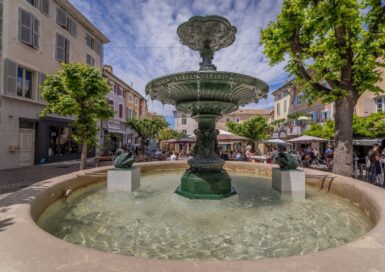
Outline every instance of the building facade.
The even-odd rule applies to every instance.
[[[382,81],[378,83],[378,85],[383,91],[383,92],[377,95],[371,92],[365,92],[359,99],[356,106],[355,110],[355,114],[362,117],[367,116],[368,116],[373,113],[378,112],[384,112],[385,110],[385,68],[380,68],[380,69],[382,73],[383,80]]]
[[[288,82],[271,94],[274,96],[274,120],[275,126],[272,138],[288,139],[300,136],[308,129],[310,122],[322,124],[329,120],[334,120],[334,103],[329,104],[325,104],[320,101],[313,101],[311,104],[305,97],[304,91],[300,87],[296,86],[292,79],[292,81]],[[304,117],[301,121],[301,116]]]
[[[175,130],[183,133],[186,135],[191,136],[189,135],[194,135],[194,130],[197,129],[198,125],[196,121],[191,117],[191,114],[189,114],[177,111],[173,111],[174,117]]]
[[[114,75],[112,66],[108,65],[103,65],[103,76],[108,80],[111,90],[107,96],[108,101],[115,113],[114,119],[106,120],[101,122],[101,130],[98,136],[99,142],[99,146],[103,148],[98,152],[104,153],[115,150],[125,144],[129,146],[140,144],[138,134],[126,124],[128,119],[134,118],[138,118],[142,119],[146,117],[147,113],[147,100],[139,93],[121,79],[115,75]]]
[[[51,115],[44,119],[39,118],[39,114],[46,104],[40,97],[40,86],[43,82],[46,74],[53,74],[60,68],[62,63],[87,63],[101,68],[103,60],[103,44],[110,41],[93,25],[67,0],[13,0],[11,1],[0,1],[1,25],[0,97],[0,168],[11,168],[36,164],[79,158],[80,153],[79,146],[72,140],[71,119],[58,116]]]

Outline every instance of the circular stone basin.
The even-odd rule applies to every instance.
[[[107,193],[105,183],[98,183],[76,191],[66,202],[59,200],[52,205],[40,216],[38,223],[43,229],[60,238],[73,243],[101,250],[138,257],[174,260],[249,260],[272,257],[277,257],[308,254],[344,244],[361,237],[373,227],[373,223],[361,208],[355,205],[351,201],[315,187],[307,187],[306,200],[297,200],[282,196],[271,187],[271,181],[265,177],[229,172],[238,195],[221,201],[188,200],[173,193],[183,172],[176,171],[172,172],[142,174],[140,188],[132,193]]]

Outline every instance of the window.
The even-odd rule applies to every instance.
[[[21,67],[18,67],[17,72],[17,95],[21,97],[30,98],[32,98],[32,77],[33,73],[29,70],[25,69]]]
[[[317,112],[312,112],[312,118],[313,122],[317,122],[317,116],[318,116]]]
[[[304,97],[303,93],[298,94],[295,98],[295,101],[296,105],[299,105],[303,103],[303,95]]]
[[[182,130],[182,133],[185,135],[187,135],[187,130]]]
[[[48,16],[49,14],[49,0],[25,0],[33,6],[39,9],[44,15]]]
[[[108,104],[110,105],[112,110],[114,111],[114,101],[112,99],[108,99]]]
[[[230,118],[226,118],[226,122],[230,122],[232,120]]]
[[[18,38],[19,36],[19,41],[36,49],[40,48],[39,47],[39,22],[35,16],[34,16],[30,13],[22,9],[19,9],[19,31]]]
[[[187,123],[187,119],[183,118],[182,121],[182,125],[186,125]]]
[[[119,104],[119,118],[123,118],[123,105],[121,104]]]
[[[284,103],[284,113],[287,113],[287,101],[285,98]]]
[[[48,156],[51,157],[60,156],[68,154],[77,154],[79,150],[78,145],[72,138],[73,133],[73,129],[69,127],[51,126],[49,128],[49,139]]]
[[[91,36],[91,35],[87,33],[86,36],[86,43],[89,48],[93,50],[99,55],[101,55],[102,49],[102,43],[96,39]]]
[[[240,117],[236,117],[236,122],[239,123],[240,121]]]
[[[135,105],[138,105],[139,101],[137,97],[135,97]]]
[[[86,56],[86,62],[88,65],[95,66],[95,58],[88,54]]]
[[[330,119],[330,112],[329,111],[325,111],[324,113],[325,117],[324,115],[324,120],[326,121]]]
[[[56,60],[60,62],[63,62],[68,63],[69,61],[69,50],[70,44],[68,39],[59,34],[56,34]]]
[[[56,20],[57,24],[67,30],[72,36],[76,37],[77,35],[77,24],[74,19],[73,19],[62,9],[58,7],[57,10],[57,15]]]
[[[280,114],[280,103],[277,103],[276,106],[276,111],[278,117]]]
[[[381,98],[376,98],[375,100],[376,108],[376,112],[384,112],[385,110],[385,97],[379,97]]]
[[[128,94],[130,95],[128,97],[130,102],[134,101],[133,100],[133,98],[132,94]]]
[[[132,109],[128,109],[127,112],[127,117],[128,119],[132,118]]]

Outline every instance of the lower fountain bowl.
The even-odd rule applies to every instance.
[[[217,172],[207,172],[199,173],[193,170],[189,169],[184,174],[181,179],[181,185],[176,189],[175,193],[181,196],[185,197],[189,199],[196,199],[217,200],[226,198],[235,195],[236,193],[235,189],[231,185],[231,178],[225,170],[221,170]]]

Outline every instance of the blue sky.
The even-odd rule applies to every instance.
[[[112,41],[105,48],[105,63],[113,66],[115,73],[138,91],[143,94],[146,83],[152,79],[165,74],[198,69],[199,54],[180,44],[176,32],[178,25],[188,20],[193,15],[220,15],[226,17],[238,29],[236,41],[232,46],[221,50],[215,56],[214,63],[219,70],[242,73],[257,77],[269,83],[271,93],[288,79],[288,75],[284,70],[285,63],[271,67],[263,53],[263,48],[259,46],[260,30],[273,20],[280,10],[282,0],[112,0],[69,0]],[[163,106],[159,103],[149,101],[149,111],[167,115],[168,120],[172,123],[172,106]],[[257,104],[248,105],[247,108],[271,108],[274,104],[270,95],[269,98],[261,101]]]

